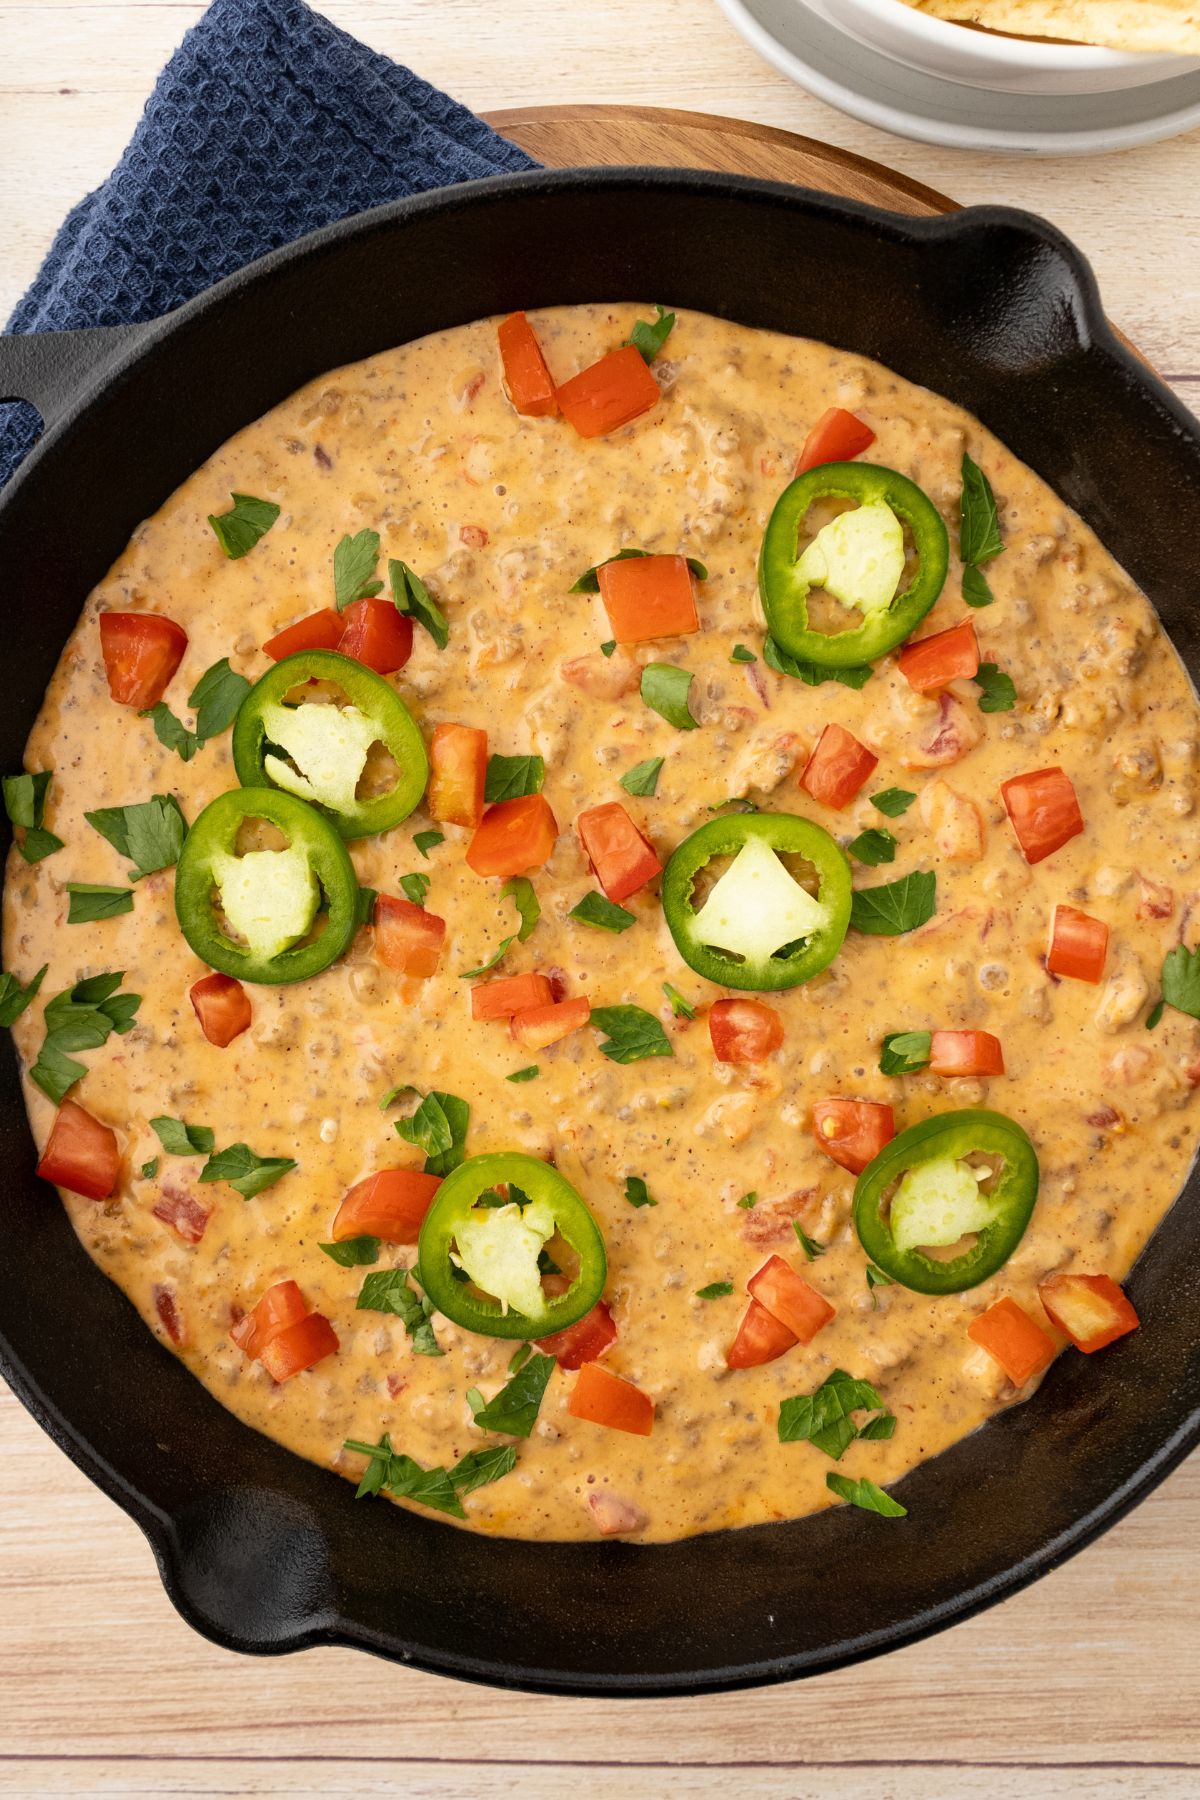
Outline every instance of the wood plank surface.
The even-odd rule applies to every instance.
[[[1200,1458],[1194,1458],[1103,1540],[1023,1594],[943,1635],[875,1662],[800,1685],[715,1698],[611,1703],[494,1693],[332,1649],[284,1659],[243,1660],[194,1636],[169,1607],[138,1529],[74,1469],[0,1386],[0,1795],[409,1795],[414,1800],[550,1800],[585,1782],[589,1800],[686,1793],[700,1800],[837,1793],[846,1800],[1092,1800],[1092,1796],[1178,1800],[1200,1792],[1200,1617],[1191,1595],[1200,1520]],[[592,6],[550,7],[546,0],[329,0],[323,9],[341,25],[482,109],[505,109],[505,128],[543,160],[686,162],[777,175],[914,211],[956,200],[1016,202],[1052,216],[1094,259],[1110,311],[1194,407],[1200,396],[1200,135],[1110,158],[1025,162],[929,149],[853,123],[804,94],[751,54],[709,0],[593,0]],[[63,212],[117,160],[159,67],[201,8],[188,0],[0,0],[0,314],[30,280]],[[745,116],[749,123],[649,115],[660,104]],[[619,118],[585,110],[602,101],[631,108]],[[861,158],[886,160],[901,179],[864,165]],[[540,102],[580,106],[570,119]]]

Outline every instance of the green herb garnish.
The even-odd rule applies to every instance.
[[[981,570],[973,566],[965,566],[962,575],[962,598],[967,605],[977,609],[989,606],[994,603],[994,596],[986,579]]]
[[[174,795],[155,795],[149,801],[84,813],[86,821],[122,855],[134,864],[131,881],[176,864],[188,827],[180,806]]]
[[[688,704],[689,690],[694,679],[692,672],[667,663],[649,663],[643,668],[640,686],[641,696],[645,704],[678,729],[689,730],[697,728],[698,721],[691,714]]]
[[[129,889],[93,884],[67,883],[67,891],[70,897],[67,923],[72,924],[88,923],[121,915],[133,911],[133,895]]]
[[[373,1272],[365,1277],[356,1304],[356,1310],[372,1310],[399,1317],[411,1339],[414,1353],[431,1356],[440,1356],[445,1354],[437,1343],[430,1320],[435,1309],[432,1302],[408,1285],[408,1269],[401,1267]]]
[[[857,690],[861,689],[871,677],[874,669],[868,664],[835,669],[799,660],[783,649],[769,634],[763,643],[763,659],[767,666],[779,673],[799,679],[811,688],[833,681]]]
[[[32,1080],[58,1105],[71,1087],[86,1073],[86,1065],[74,1060],[69,1053],[101,1047],[114,1030],[120,1036],[131,1030],[142,996],[118,992],[123,976],[122,972],[100,974],[82,981],[47,1001],[44,1012],[45,1038],[39,1055],[29,1072]],[[33,980],[14,1016],[18,1016],[41,982],[45,968]]]
[[[225,1181],[247,1200],[273,1185],[299,1165],[293,1158],[260,1158],[244,1143],[239,1142],[209,1157],[199,1176],[201,1182]]]
[[[825,1253],[827,1246],[821,1244],[806,1233],[800,1224],[798,1220],[792,1220],[793,1229],[808,1262],[812,1262]]]
[[[1168,953],[1162,967],[1162,1002],[1193,1018],[1200,1019],[1200,948],[1190,950],[1181,944]]]
[[[629,794],[637,796],[655,796],[659,776],[665,760],[662,756],[641,762],[636,765],[620,778],[619,783]]]
[[[481,1429],[518,1437],[529,1437],[537,1417],[546,1387],[556,1365],[554,1357],[543,1354],[532,1354],[507,1383],[475,1416],[475,1424]]]
[[[537,1077],[540,1072],[539,1065],[530,1065],[507,1075],[505,1079],[509,1082],[514,1084],[527,1082]]]
[[[28,1007],[38,992],[48,968],[48,964],[43,964],[23,989],[17,978],[7,971],[0,974],[0,1027],[10,1028]]]
[[[897,838],[887,829],[871,827],[863,831],[847,846],[847,853],[867,866],[876,866],[894,861],[897,847]]]
[[[982,687],[983,691],[978,703],[980,712],[989,713],[1012,710],[1016,701],[1016,689],[1011,677],[999,669],[995,663],[985,662],[980,665],[974,680]]]
[[[462,1162],[470,1111],[469,1103],[452,1094],[434,1091],[424,1096],[412,1118],[397,1120],[396,1130],[404,1140],[423,1150],[426,1155],[425,1172],[441,1176],[448,1174]]]
[[[185,763],[191,760],[203,742],[199,736],[184,726],[165,703],[160,701],[152,708],[141,711],[138,716],[153,720],[155,733],[158,740],[166,749],[176,751]]]
[[[408,874],[400,878],[400,885],[405,895],[412,904],[423,908],[432,878],[422,874]]]
[[[196,1154],[211,1155],[215,1145],[215,1134],[210,1127],[188,1125],[183,1121],[167,1116],[158,1116],[148,1120],[159,1139],[165,1152],[172,1155],[187,1156]]]
[[[448,619],[431,597],[425,584],[405,562],[392,558],[388,563],[389,580],[394,604],[400,613],[411,617],[425,629],[440,650],[446,649],[450,631]]]
[[[610,901],[599,892],[591,891],[583,896],[576,906],[569,911],[568,917],[593,927],[615,933],[621,933],[636,923],[636,915],[625,908]]]
[[[599,1046],[601,1053],[614,1062],[623,1064],[658,1056],[673,1056],[674,1052],[659,1020],[641,1007],[628,1004],[608,1007],[592,1008],[589,1022],[607,1037]]]
[[[852,1441],[867,1433],[854,1423],[851,1414],[856,1411],[867,1411],[889,1417],[892,1427],[886,1432],[873,1432],[874,1436],[890,1436],[895,1422],[875,1388],[866,1382],[852,1377],[843,1370],[836,1368],[813,1394],[788,1398],[781,1402],[777,1430],[780,1443],[808,1441],[837,1461]]]
[[[281,510],[279,504],[234,492],[230,494],[234,504],[230,510],[220,515],[209,515],[208,520],[226,556],[234,561],[248,553],[272,527],[278,518]]]
[[[896,1501],[874,1482],[864,1478],[856,1480],[831,1471],[826,1477],[826,1484],[828,1489],[853,1506],[888,1517],[907,1516],[907,1508]]]
[[[736,1203],[739,1208],[748,1210],[754,1208],[758,1201],[758,1196],[757,1191],[752,1190],[743,1195]]]
[[[757,663],[757,656],[744,645],[738,642],[733,649],[730,656],[731,663],[748,664]]]
[[[931,1049],[931,1031],[911,1031],[887,1034],[883,1039],[879,1067],[883,1074],[892,1076],[913,1073],[925,1067],[929,1060]]]
[[[871,804],[888,817],[894,818],[903,815],[917,798],[916,793],[897,788],[889,788],[871,797]]]
[[[381,592],[383,583],[374,577],[379,556],[380,540],[378,532],[365,528],[354,536],[344,535],[335,548],[333,563],[333,573],[336,610],[340,612],[359,600],[372,597]]]
[[[416,849],[427,859],[431,850],[444,841],[445,834],[438,830],[425,830],[414,835],[413,842]]]
[[[683,1017],[693,1021],[696,1015],[696,1009],[668,981],[662,984],[664,994],[669,1002],[672,1013],[675,1017]]]
[[[364,1234],[359,1236],[330,1243],[319,1243],[318,1248],[339,1266],[347,1268],[372,1264],[377,1261],[380,1253],[380,1240],[375,1236]]]
[[[541,917],[541,908],[531,881],[525,876],[517,876],[505,881],[500,891],[500,898],[512,898],[517,908],[521,922],[516,935],[518,942],[526,942]]]
[[[936,874],[932,871],[915,871],[894,882],[855,891],[852,900],[850,925],[865,934],[887,936],[905,934],[921,926],[934,916],[936,908]]]
[[[636,1208],[654,1207],[659,1203],[650,1196],[646,1182],[643,1177],[632,1175],[625,1179],[624,1196],[628,1204]]]
[[[651,364],[663,348],[676,322],[675,312],[668,312],[660,305],[656,305],[657,319],[652,323],[638,319],[624,343],[637,349],[647,364]]]
[[[715,1281],[696,1291],[696,1297],[705,1300],[709,1300],[733,1294],[733,1284],[731,1280]]]
[[[5,809],[12,824],[21,828],[24,833],[17,847],[25,861],[32,865],[63,847],[63,841],[43,826],[45,803],[52,776],[49,771],[34,774],[26,772],[3,778],[3,793]]]
[[[538,793],[542,790],[545,775],[544,759],[538,755],[511,756],[491,755],[488,760],[485,781],[485,802],[491,804]]]

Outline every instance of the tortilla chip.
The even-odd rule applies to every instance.
[[[975,25],[1007,35],[1056,39],[1127,51],[1200,55],[1200,4],[1195,0],[905,0],[916,9],[944,20]]]

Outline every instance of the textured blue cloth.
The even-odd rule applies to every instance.
[[[69,213],[37,277],[8,323],[12,331],[56,330],[140,321],[159,316],[256,257],[317,227],[404,195],[464,180],[536,167],[534,161],[441,91],[345,34],[297,0],[215,0],[163,71],[128,148],[111,176]],[[7,480],[36,439],[39,418],[28,406],[0,405],[0,484]]]

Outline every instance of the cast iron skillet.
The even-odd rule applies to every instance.
[[[1087,1542],[1157,1483],[1200,1437],[1200,1246],[1191,1221],[1200,1186],[1195,1173],[1140,1261],[1130,1287],[1145,1326],[1095,1359],[1061,1358],[1036,1397],[912,1472],[898,1487],[910,1517],[890,1522],[849,1509],[662,1546],[489,1540],[354,1494],[350,1484],[293,1456],[227,1414],[152,1336],[80,1248],[52,1191],[40,1183],[7,1033],[0,1059],[0,1144],[4,1255],[0,1259],[0,1370],[53,1439],[147,1532],[172,1601],[193,1626],[234,1650],[269,1653],[336,1641],[445,1673],[534,1690],[640,1695],[733,1688],[825,1670],[920,1637],[1016,1590]],[[1200,666],[1194,547],[1200,542],[1200,426],[1112,337],[1087,266],[1058,232],[1020,212],[987,208],[916,222],[782,185],[702,173],[597,170],[520,175],[451,189],[360,215],[270,256],[164,319],[142,327],[0,342],[0,395],[33,399],[50,429],[0,501],[0,562],[12,614],[0,717],[0,768],[14,770],[60,650],[85,598],[141,520],[230,435],[318,373],[432,331],[519,307],[601,300],[660,300],[862,351],[974,412],[1086,519],[1151,597],[1193,675]]]

